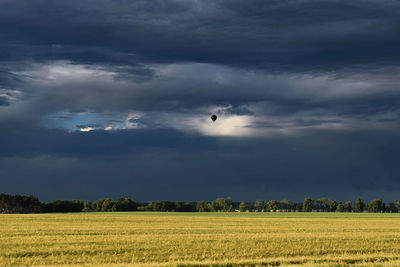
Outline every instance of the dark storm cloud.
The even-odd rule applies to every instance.
[[[45,200],[57,198],[94,198],[129,196],[139,200],[199,200],[231,195],[235,200],[278,199],[285,197],[298,201],[307,195],[314,197],[326,196],[346,200],[357,196],[395,198],[399,188],[399,166],[396,160],[399,153],[400,93],[398,84],[400,56],[400,3],[396,1],[260,1],[182,1],[178,0],[160,1],[91,0],[87,1],[22,1],[2,0],[0,5],[0,187],[4,192],[37,195]],[[109,131],[98,130],[82,133],[75,130],[89,128],[110,127]],[[214,125],[209,120],[210,113],[217,113],[219,118]]]
[[[354,200],[358,195],[368,199],[382,196],[388,201],[398,197],[399,184],[397,175],[400,171],[396,156],[400,151],[397,134],[375,131],[353,133],[325,131],[287,138],[263,139],[212,138],[193,135],[186,135],[172,131],[137,130],[108,133],[100,131],[83,134],[79,133],[71,134],[52,130],[28,134],[2,133],[2,138],[6,138],[10,145],[1,151],[0,162],[0,175],[2,179],[2,190],[9,193],[36,194],[44,200],[51,200],[57,198],[71,198],[94,199],[107,196],[113,197],[128,196],[140,201],[165,199],[176,200],[210,200],[218,196],[232,196],[235,200],[276,199],[287,197],[292,200],[301,201],[304,196],[320,197],[325,196],[333,197],[339,200]]]
[[[2,131],[0,134],[2,140],[8,140],[2,146],[0,153],[1,157],[29,156],[42,155],[55,155],[68,156],[79,155],[96,156],[122,154],[130,153],[138,149],[157,147],[168,149],[172,149],[177,146],[181,148],[190,145],[194,148],[201,146],[208,147],[202,142],[207,139],[199,137],[191,143],[189,143],[189,139],[185,139],[183,134],[173,130],[160,130],[156,131],[142,130],[127,130],[116,133],[112,133],[104,131],[95,131],[87,133],[80,133],[78,132],[70,133],[60,130],[36,129],[28,132],[14,131]],[[208,140],[212,143],[214,141]]]
[[[8,106],[9,104],[8,98],[3,96],[0,96],[0,106]]]
[[[23,77],[22,77],[19,75],[14,74],[9,71],[6,66],[1,66],[0,69],[0,87],[2,87],[9,88],[13,86],[18,85],[22,82]],[[4,65],[7,65],[7,62],[4,62]],[[18,66],[13,66],[16,67]]]
[[[18,89],[28,93],[20,97],[28,98],[33,95],[21,108],[21,113],[35,114],[39,117],[60,111],[84,112],[88,110],[101,113],[108,110],[125,113],[131,110],[156,113],[177,112],[183,114],[200,114],[205,117],[210,111],[209,106],[217,106],[215,112],[222,115],[266,115],[275,117],[296,115],[301,116],[312,114],[322,116],[338,115],[363,119],[375,114],[398,111],[400,96],[397,86],[397,76],[400,71],[395,69],[383,74],[365,74],[358,76],[335,77],[330,75],[318,76],[285,74],[277,75],[267,75],[257,72],[243,71],[205,64],[185,64],[166,67],[165,74],[157,74],[148,82],[133,82],[115,79],[115,73],[108,72],[102,68],[93,68],[70,64],[55,63],[50,65],[30,65],[32,74],[24,74],[33,77],[26,80]],[[325,120],[332,118],[311,118]]]
[[[360,94],[357,103],[343,99],[322,99],[316,95],[292,91],[298,83],[295,76],[298,71],[314,75],[327,73],[337,80],[345,79],[354,74],[383,71],[386,80],[396,80],[398,70],[388,69],[392,65],[398,65],[399,57],[397,50],[400,38],[398,34],[399,18],[399,3],[395,1],[354,1],[350,3],[338,1],[257,1],[244,3],[240,1],[218,1],[207,3],[192,1],[99,1],[34,1],[3,1],[0,5],[0,23],[2,27],[0,59],[7,62],[9,76],[23,80],[25,85],[19,89],[35,94],[40,111],[39,115],[64,110],[144,110],[175,111],[182,112],[210,105],[232,106],[236,107],[263,101],[276,108],[275,113],[285,112],[289,113],[318,108],[333,108],[335,113],[368,112],[362,106],[378,105],[393,108],[398,101],[398,93],[379,93],[382,100],[376,101],[374,96]],[[117,84],[99,82],[99,77],[90,77],[77,83],[74,77],[69,77],[62,82],[41,84],[37,82],[46,74],[40,73],[33,77],[26,74],[26,68],[38,68],[28,64],[34,62],[46,65],[60,60],[73,64],[84,64],[112,72],[114,82],[133,82],[123,88]],[[212,66],[196,67],[194,62],[262,71],[257,75],[248,75],[248,79],[230,78],[233,82],[224,84],[210,78],[214,73],[205,71]],[[163,76],[150,64],[183,63],[192,64],[180,68],[166,80],[153,80]],[[314,87],[322,93],[330,83],[332,88],[342,84],[328,80],[302,86]],[[273,79],[261,77],[266,72],[284,76]],[[252,111],[245,113],[243,109],[231,112],[238,115],[249,115]],[[239,70],[231,74],[238,77],[247,75]],[[360,77],[353,82],[371,79],[376,73],[368,77]],[[361,88],[349,85],[346,91],[356,91]],[[386,90],[388,86],[377,83],[374,87]],[[11,71],[23,68],[17,75]],[[397,88],[397,83],[392,83],[391,88]],[[139,87],[137,83],[150,83]],[[291,85],[284,82],[291,79]]]
[[[64,59],[82,62],[114,62],[124,66],[139,61],[162,62],[203,62],[244,67],[268,69],[270,71],[307,71],[330,70],[358,64],[372,65],[381,64],[397,64],[399,57],[397,50],[400,43],[398,32],[400,19],[399,3],[395,1],[256,1],[249,2],[233,1],[197,2],[193,1],[102,1],[1,1],[0,22],[2,26],[2,58],[11,59]]]
[[[132,119],[128,119],[128,122],[132,123],[136,123],[140,122],[140,120],[136,118],[130,118]]]
[[[227,106],[226,108],[224,107],[217,111],[216,112],[216,113],[221,114],[227,114],[244,115],[254,115],[254,111],[253,113],[247,106],[243,105],[236,105],[234,106]]]

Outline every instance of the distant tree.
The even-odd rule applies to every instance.
[[[232,198],[231,197],[227,197],[226,200],[226,206],[224,210],[225,211],[230,211],[228,212],[234,211],[234,203]]]
[[[113,203],[112,199],[108,198],[106,198],[102,203],[101,211],[112,211],[112,209],[114,202]]]
[[[254,203],[246,203],[246,210],[251,211],[255,211]]]
[[[274,211],[274,212],[279,209],[280,209],[280,204],[279,202],[275,200],[272,200],[268,202],[267,205],[269,211]]]
[[[344,207],[346,212],[352,212],[353,208],[352,207],[352,202],[350,201],[348,201],[344,203]]]
[[[297,212],[301,212],[303,207],[304,206],[300,203],[297,203],[295,207],[295,209]]]
[[[382,212],[383,208],[383,203],[382,199],[374,199],[376,200],[372,200],[368,205],[368,212]]]
[[[335,200],[330,200],[329,206],[329,210],[327,211],[331,212],[335,212],[337,208],[338,204]]]
[[[71,201],[72,203],[73,211],[71,212],[82,212],[82,211],[84,207],[84,201],[80,200],[73,200]]]
[[[0,213],[35,213],[40,212],[42,208],[38,198],[32,196],[10,195],[4,194],[0,194]]]
[[[80,212],[83,210],[84,206],[84,202],[80,200],[71,200],[73,201],[67,200],[58,200],[51,202],[42,204],[42,212],[61,212],[59,213],[66,212]]]
[[[83,206],[82,212],[83,210],[83,212],[87,212],[94,211],[95,209],[95,207],[91,201],[84,201]]]
[[[105,200],[106,199],[100,199],[96,201],[93,203],[93,204],[95,208],[95,211],[102,211],[103,203]]]
[[[337,206],[336,211],[339,212],[344,212],[345,210],[345,206],[343,202],[339,202],[339,204]]]
[[[137,211],[138,204],[130,199],[128,198],[120,198],[116,200],[112,207],[112,211]]]
[[[210,212],[210,209],[208,203],[204,201],[199,201],[197,204],[196,208],[198,212]]]
[[[247,210],[247,206],[245,202],[241,202],[239,205],[239,211],[241,212],[245,212]]]
[[[233,202],[232,198],[228,197],[227,199],[222,198],[218,198],[214,201],[212,202],[210,206],[210,210],[213,211],[217,212],[222,211],[226,212],[229,211],[234,211]]]
[[[196,210],[196,205],[194,203],[190,202],[175,202],[175,207],[176,205],[175,211],[180,212],[195,212]]]
[[[256,200],[254,204],[255,211],[262,212],[260,211],[265,211],[266,209],[266,205],[265,201],[261,200]]]
[[[316,201],[316,209],[319,211],[324,211],[324,212],[329,210],[331,199],[327,198],[321,198]]]
[[[280,201],[280,207],[282,210],[289,211],[294,211],[296,208],[296,203],[294,203],[288,200],[288,199],[284,199]]]
[[[218,211],[223,211],[225,208],[227,204],[226,203],[225,199],[223,198],[217,198],[214,203],[215,203],[215,210]]]
[[[208,204],[208,209],[210,212],[214,212],[215,211],[213,205],[213,203],[211,202],[206,204]]]
[[[302,210],[305,212],[311,212],[313,210],[314,200],[310,198],[305,198],[303,202],[303,206]]]
[[[225,199],[223,198],[217,198],[216,200],[210,203],[211,204],[210,206],[210,210],[214,212],[218,212],[223,210],[226,204]]]
[[[195,203],[191,202],[186,202],[183,204],[184,210],[182,211],[192,212],[196,212],[196,207]]]
[[[176,209],[176,204],[174,202],[168,201],[159,201],[154,203],[153,208],[154,211],[163,211],[161,212],[175,211]]]
[[[365,203],[362,198],[358,198],[355,204],[354,211],[357,212],[363,212],[365,207]]]
[[[289,200],[285,198],[286,199],[282,199],[280,202],[280,207],[281,209],[286,211],[290,209],[290,202]]]
[[[185,204],[183,202],[177,201],[179,202],[175,202],[174,205],[175,208],[174,209],[175,212],[185,212]]]
[[[226,198],[218,198],[214,201],[210,203],[200,200],[197,204],[192,202],[179,202],[163,201],[144,203],[139,203],[127,198],[119,198],[115,202],[109,198],[100,199],[95,202],[78,200],[58,200],[50,202],[41,202],[36,198],[32,196],[25,196],[0,194],[0,213],[21,213],[54,212],[107,211],[134,211],[138,210],[145,211],[167,211],[188,212],[199,211],[203,212],[212,211],[218,211],[225,212],[234,211],[234,203],[231,197]],[[351,201],[337,203],[336,201],[329,198],[321,198],[316,201],[310,198],[305,198],[303,203],[295,203],[285,199],[279,201],[273,200],[269,201],[257,200],[253,203],[240,202],[239,211],[275,211],[279,210],[286,211],[301,211],[310,212],[314,210],[334,212],[363,212],[366,206],[368,212],[387,212],[396,213],[400,211],[400,200],[395,200],[387,205],[380,199],[372,200],[367,206],[362,198],[358,198],[353,207]]]
[[[390,204],[389,202],[388,212],[393,213],[398,213],[399,209],[397,205],[395,203],[391,202]]]
[[[394,200],[394,203],[397,207],[398,208],[400,209],[400,201],[398,200]]]
[[[144,206],[142,210],[145,211],[155,211],[154,202],[150,201],[151,202],[147,203],[148,204]]]
[[[400,201],[398,200],[394,200],[393,203],[397,209],[399,213],[400,209]]]

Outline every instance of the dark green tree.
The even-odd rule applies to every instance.
[[[368,205],[368,212],[382,212],[383,208],[383,203],[382,199],[374,199],[376,200],[372,200]]]
[[[354,209],[354,211],[359,213],[364,211],[365,205],[365,203],[362,198],[358,198],[356,201]]]
[[[393,213],[398,213],[399,209],[397,205],[395,203],[391,202],[390,204],[389,202],[388,212]]]
[[[93,204],[95,208],[95,211],[102,211],[103,201],[104,203],[105,199],[100,199],[96,201],[93,203]]]
[[[153,204],[153,210],[155,211],[168,212],[175,211],[176,209],[176,203],[169,201],[159,201],[154,203]]]
[[[297,203],[295,207],[295,209],[297,212],[301,212],[303,207],[304,206],[300,203]]]
[[[197,204],[196,208],[198,212],[210,212],[209,205],[207,202],[203,201],[199,201]]]
[[[234,203],[232,198],[231,197],[227,197],[229,198],[226,198],[226,205],[224,211],[230,212],[234,211]]]
[[[348,201],[344,203],[345,211],[348,212],[352,212],[353,208],[352,207],[352,202],[350,201]]]
[[[327,198],[321,198],[316,201],[316,208],[318,211],[322,211],[324,212],[329,210],[331,199]]]
[[[255,210],[254,203],[246,203],[246,209],[249,211],[253,212]]]
[[[400,210],[400,201],[398,200],[394,200],[394,203],[399,210]]]
[[[95,207],[91,201],[84,201],[84,205],[82,211],[85,212],[90,212],[95,210]]]
[[[148,203],[146,203],[148,204],[144,206],[143,210],[146,211],[155,211],[155,203],[151,201]]]
[[[101,211],[112,211],[112,209],[114,202],[111,200],[113,199],[107,198],[105,200],[104,198],[104,202],[103,200]]]
[[[336,211],[339,212],[344,212],[345,210],[345,206],[343,202],[339,202],[339,204],[337,206]]]
[[[330,200],[329,207],[328,211],[331,212],[335,212],[337,208],[338,204],[335,200]]]
[[[73,201],[67,200],[57,200],[55,201],[42,204],[43,212],[80,212],[83,210],[84,206],[84,202],[80,200],[71,200]]]
[[[12,195],[4,194],[0,194],[0,213],[37,213],[42,211],[45,209],[45,205],[43,205],[39,202],[38,198],[31,196]]]
[[[194,203],[190,202],[175,202],[175,207],[176,205],[175,211],[178,212],[195,212],[196,210],[196,205]]]
[[[303,206],[302,211],[307,212],[311,212],[313,209],[314,204],[314,200],[310,198],[305,198],[303,202]]]
[[[294,211],[296,208],[296,203],[294,203],[288,200],[288,199],[284,199],[280,201],[280,208],[283,210],[290,212],[290,211]]]
[[[128,198],[120,198],[116,200],[112,207],[112,211],[137,211],[138,204],[130,199]]]
[[[269,211],[273,211],[274,212],[278,210],[279,208],[280,210],[280,204],[279,202],[275,200],[272,200],[268,202],[267,205]]]
[[[266,209],[266,205],[265,201],[261,200],[256,200],[254,204],[255,211],[262,212],[260,211],[265,211]]]
[[[286,199],[282,199],[280,202],[280,208],[285,211],[288,211],[290,208],[290,202],[289,200],[285,198]]]
[[[226,205],[226,202],[224,198],[217,198],[215,201],[211,202],[210,209],[211,211],[216,212],[223,211]]]
[[[244,212],[247,211],[247,206],[245,202],[241,202],[239,205],[239,210],[240,212]]]
[[[234,211],[233,202],[232,198],[228,197],[227,199],[222,198],[218,198],[214,201],[212,202],[210,206],[211,206],[210,210],[215,212],[219,212],[221,211],[225,212],[230,211]]]

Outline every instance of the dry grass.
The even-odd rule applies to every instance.
[[[225,214],[220,216],[216,214],[111,213],[105,214],[87,214],[80,214],[0,215],[0,266],[28,266],[32,265],[49,266],[61,265],[92,266],[318,266],[400,266],[400,215],[367,215],[347,214],[337,215],[292,214],[288,215],[268,214]]]

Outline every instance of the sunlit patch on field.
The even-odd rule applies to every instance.
[[[83,266],[400,266],[400,216],[390,214],[360,215],[354,214],[336,215],[300,215],[244,214],[219,214],[130,213],[84,214],[5,215],[0,215],[0,266],[26,266],[30,265],[45,266],[68,265]]]

